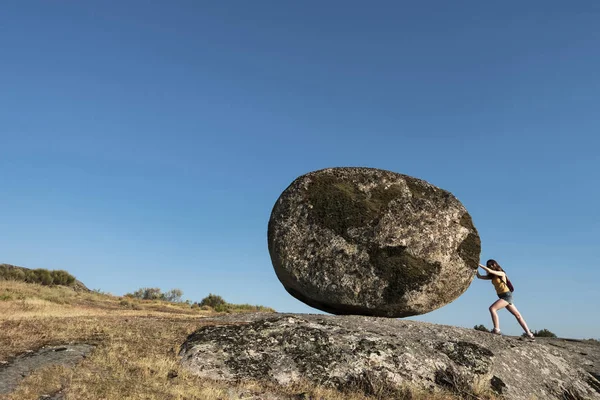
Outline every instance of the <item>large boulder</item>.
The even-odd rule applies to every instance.
[[[273,266],[279,279],[290,294],[308,305],[333,314],[356,314],[372,316],[399,317],[424,314],[452,302],[466,290],[474,277],[480,254],[480,238],[465,207],[449,192],[436,187],[422,180],[389,171],[367,168],[331,168],[309,173],[298,178],[282,193],[273,208],[268,228],[268,245]]]
[[[464,398],[488,398],[477,393],[496,393],[513,400],[544,399],[600,399],[600,383],[597,379],[600,348],[599,342],[539,338],[534,342],[519,338],[505,337],[470,329],[412,321],[359,316],[255,314],[233,314],[204,321],[205,325],[189,336],[181,348],[181,362],[190,372],[201,377],[229,382],[259,381],[286,386],[307,382],[343,390],[363,390],[370,395],[375,387],[379,394],[378,398],[400,398],[391,394],[406,385],[427,390],[449,390],[461,393]],[[381,395],[382,390],[391,395]]]

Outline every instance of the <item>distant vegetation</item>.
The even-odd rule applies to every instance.
[[[275,312],[272,308],[257,305],[243,304],[234,304],[226,302],[221,296],[210,293],[209,295],[204,298],[199,302],[194,302],[186,301],[193,309],[212,310],[218,312],[233,312],[252,311]],[[158,300],[175,303],[182,303],[183,290],[179,289],[172,289],[163,293],[160,288],[141,288],[132,293],[128,293],[124,296],[126,297],[144,300]]]
[[[532,331],[533,335],[536,337],[542,337],[555,338],[558,336],[546,328],[538,331]]]
[[[556,338],[557,338],[557,335],[547,329],[542,329],[538,331],[532,331],[532,334],[536,337]],[[520,336],[525,337],[527,337],[528,336],[524,333]]]
[[[547,329],[541,329],[543,330],[536,331],[532,331],[533,335],[536,337],[543,337],[556,338],[557,336],[552,332]],[[491,330],[488,330],[485,326],[480,324],[480,325],[473,326],[475,330],[486,332],[491,332]],[[525,337],[527,336],[524,332],[521,336]]]
[[[227,303],[221,296],[215,295],[211,293],[208,296],[203,299],[202,299],[200,303],[196,303],[201,307],[206,306],[213,308],[213,309],[219,307],[225,306]]]
[[[199,302],[182,301],[183,291],[176,288],[164,292],[159,288],[149,288],[143,287],[131,293],[127,293],[124,297],[131,300],[123,299],[120,301],[120,305],[132,308],[140,307],[131,301],[138,300],[161,301],[175,304],[195,310],[199,310],[221,312],[242,312],[253,311],[276,312],[271,308],[258,305],[242,304],[234,304],[226,302],[222,297],[211,293]],[[46,286],[52,286],[57,285],[73,287],[76,289],[82,286],[86,291],[102,295],[111,295],[98,289],[91,291],[88,289],[72,275],[63,270],[31,269],[16,266],[8,264],[0,264],[0,281],[14,281],[38,284]],[[0,300],[10,300],[12,296],[3,292],[0,296]]]
[[[48,286],[53,285],[57,285],[72,286],[76,281],[75,277],[63,270],[30,269],[4,264],[0,264],[0,280],[11,280],[31,283],[35,283]]]
[[[275,312],[275,310],[271,308],[258,305],[242,304],[234,304],[226,302],[221,296],[210,293],[207,297],[203,298],[199,303],[194,303],[192,306],[193,308],[198,307],[202,309],[212,309],[217,312],[230,312],[253,311],[271,312]]]
[[[172,289],[168,291],[163,293],[160,288],[141,288],[132,293],[128,293],[124,296],[128,297],[146,300],[161,300],[169,302],[181,302],[181,298],[183,294],[183,291],[179,289]]]

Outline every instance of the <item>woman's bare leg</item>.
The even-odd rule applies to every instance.
[[[497,311],[509,305],[509,303],[502,299],[500,299],[495,302],[489,307],[490,314],[491,314],[494,327],[495,330],[498,331],[500,330],[499,323],[499,319],[497,313]]]
[[[524,329],[525,333],[529,335],[530,332],[528,327],[524,319],[515,306],[511,304],[511,305],[506,306],[507,310],[513,314],[523,329]]]

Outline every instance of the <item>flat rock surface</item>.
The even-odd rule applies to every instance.
[[[268,242],[272,263],[279,279],[290,294],[312,307],[337,315],[347,314],[396,317],[424,314],[452,302],[468,288],[475,274],[480,254],[480,239],[468,212],[455,196],[422,180],[393,172],[369,168],[332,168],[309,173],[298,178],[281,194],[272,211],[268,229]]]
[[[26,353],[17,357],[11,362],[5,365],[0,366],[0,394],[8,394],[15,390],[21,380],[33,372],[37,369],[51,365],[59,365],[74,366],[82,360],[87,354],[93,350],[94,346],[86,344],[75,344],[71,345],[46,347],[34,352]]]
[[[283,385],[305,380],[314,383],[341,389],[368,377],[395,387],[405,384],[417,385],[427,389],[444,388],[449,373],[468,383],[479,382],[509,399],[524,400],[534,397],[541,399],[563,399],[566,393],[576,393],[584,398],[600,399],[600,385],[592,374],[599,362],[600,343],[590,341],[583,343],[569,342],[559,339],[530,341],[519,338],[500,336],[469,329],[420,322],[361,316],[335,316],[296,314],[258,314],[232,315],[211,319],[216,325],[203,327],[188,337],[180,352],[183,365],[197,375],[215,380],[236,381],[248,379],[265,380]],[[583,366],[589,363],[587,372]]]

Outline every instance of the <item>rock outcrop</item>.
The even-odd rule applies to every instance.
[[[41,349],[35,352],[27,353],[16,358],[6,365],[0,365],[0,395],[9,394],[18,386],[19,382],[36,370],[53,365],[62,365],[68,367],[73,367],[85,358],[87,354],[93,350],[94,346],[86,344],[70,344],[63,346],[52,346]]]
[[[338,315],[353,314],[392,317],[402,317],[426,313],[452,302],[467,289],[474,276],[480,254],[480,239],[467,210],[451,193],[416,178],[388,171],[368,168],[332,168],[309,173],[298,178],[281,194],[272,211],[268,229],[268,242],[272,263],[279,279],[290,294],[312,307]]]
[[[187,338],[181,349],[182,363],[195,374],[210,379],[232,381],[251,379],[286,385],[306,381],[339,389],[367,389],[374,384],[397,388],[407,384],[428,390],[451,389],[469,393],[474,386],[504,395],[506,399],[522,400],[534,398],[545,399],[583,398],[600,399],[600,384],[594,376],[600,366],[600,343],[587,341],[584,351],[569,349],[564,345],[577,346],[574,342],[540,340],[533,342],[523,339],[498,336],[474,330],[427,323],[376,317],[273,314],[241,314],[215,318]],[[586,365],[593,369],[589,371],[582,369]]]

